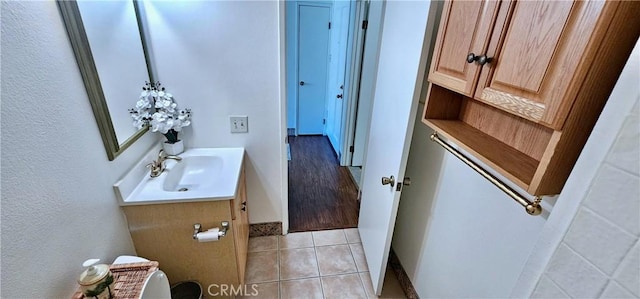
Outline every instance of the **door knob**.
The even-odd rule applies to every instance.
[[[338,94],[336,97],[339,99],[342,99],[343,97],[343,95],[342,94]]]
[[[488,57],[485,55],[480,55],[482,56],[478,56],[477,59],[478,64],[483,65],[487,63],[490,63],[493,59],[492,57]]]
[[[469,53],[466,59],[466,60],[468,63],[472,63],[478,59],[478,57],[473,53]]]
[[[300,81],[299,84],[300,86],[304,86],[305,84],[305,82],[304,81]]]
[[[383,184],[381,185],[391,185],[389,186],[394,187],[395,185],[395,179],[393,175],[389,177],[382,177],[381,183]]]

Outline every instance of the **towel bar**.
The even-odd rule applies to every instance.
[[[533,202],[532,202],[525,197],[521,195],[477,164],[465,156],[459,151],[448,144],[440,138],[435,131],[430,138],[459,159],[497,187],[516,201],[525,208],[526,212],[530,215],[540,215],[542,211],[540,204],[541,198],[540,196],[536,196]]]

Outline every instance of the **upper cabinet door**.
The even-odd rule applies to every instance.
[[[442,18],[439,29],[429,76],[429,81],[452,90],[471,97],[480,71],[480,65],[476,63],[476,57],[482,55],[486,50],[491,32],[494,24],[499,5],[499,1],[474,1],[462,0],[460,1],[449,1],[445,2],[442,14]]]
[[[511,113],[557,130],[561,129],[578,91],[588,68],[579,65],[589,65],[591,59],[587,50],[594,28],[601,20],[601,13],[606,1],[504,1],[501,6],[497,22],[486,53],[486,65],[482,68],[474,98]]]

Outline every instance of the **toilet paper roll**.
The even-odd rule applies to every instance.
[[[219,238],[219,229],[217,228],[212,228],[205,232],[198,233],[196,237],[197,237],[198,242],[208,242],[217,241]]]

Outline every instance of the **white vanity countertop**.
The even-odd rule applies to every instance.
[[[244,160],[244,148],[197,148],[188,150],[177,156],[182,157],[182,161],[168,159],[164,162],[166,168],[159,177],[151,178],[149,169],[146,165],[156,159],[158,154],[155,150],[148,154],[130,171],[120,180],[114,184],[114,190],[121,206],[187,202],[229,200],[235,198]]]

